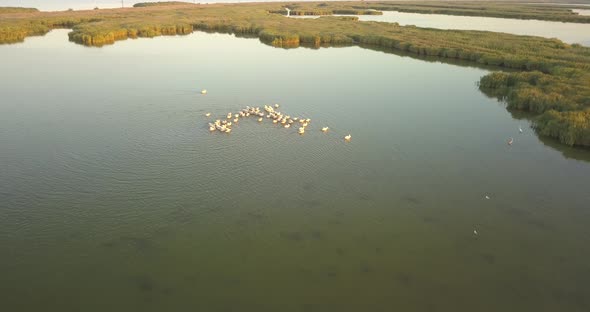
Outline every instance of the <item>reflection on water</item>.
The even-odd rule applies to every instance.
[[[11,75],[0,75],[0,186],[0,253],[2,306],[8,311],[352,311],[588,311],[590,304],[589,226],[590,166],[583,154],[570,158],[539,140],[524,119],[513,118],[503,105],[479,92],[475,83],[488,70],[431,62],[354,47],[321,49],[277,49],[253,40],[224,35],[197,33],[188,36],[130,40],[102,48],[87,48],[67,42],[67,30],[56,30],[44,37],[29,38],[22,44],[0,46],[0,67]],[[208,133],[206,111],[220,117],[239,107],[277,103],[287,112],[313,119],[305,134],[245,119],[230,134]],[[350,132],[354,139],[348,144],[341,138]],[[510,148],[505,140],[512,136],[516,141]],[[322,125],[331,127],[327,134],[320,131]],[[204,96],[198,92],[205,87],[210,92]]]

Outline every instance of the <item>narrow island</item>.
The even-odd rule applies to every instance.
[[[219,32],[258,38],[264,43],[281,48],[343,46],[357,45],[366,48],[395,53],[403,52],[418,57],[433,57],[443,61],[461,60],[477,65],[490,66],[499,70],[480,78],[479,87],[485,94],[505,101],[508,108],[531,113],[535,129],[540,135],[557,139],[564,144],[581,147],[590,147],[590,48],[575,44],[567,44],[559,40],[482,31],[448,30],[402,26],[395,23],[373,22],[361,22],[353,15],[378,14],[385,10],[408,12],[532,19],[584,23],[590,23],[590,16],[579,15],[570,10],[576,6],[558,6],[467,2],[329,2],[283,3],[196,4],[176,2],[139,3],[132,8],[53,12],[40,12],[36,9],[18,8],[0,8],[0,44],[21,42],[28,36],[44,35],[52,29],[61,28],[73,29],[69,34],[70,41],[89,46],[102,46],[131,38],[189,34],[195,31]],[[316,19],[285,18],[288,7],[291,15],[327,15]],[[330,16],[335,14],[352,16]]]

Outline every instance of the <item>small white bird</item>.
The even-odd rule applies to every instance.
[[[258,121],[258,122],[262,122],[263,118],[259,118]]]
[[[327,132],[329,129],[329,127],[324,127],[321,129],[323,132]]]
[[[279,108],[279,104],[275,104],[275,108]]]
[[[491,198],[487,195],[484,197],[489,200]]]
[[[507,145],[512,145],[514,141],[514,140],[511,136],[511,139],[510,137],[507,143],[509,144]]]
[[[206,89],[202,89],[204,90],[201,90],[201,94],[207,94],[207,90]]]
[[[351,135],[350,134],[346,136],[343,138],[347,141],[350,141],[351,139]]]
[[[477,230],[475,230],[473,231],[474,235],[478,235],[478,234]]]
[[[522,133],[523,133],[523,129],[519,126],[519,132]]]
[[[283,127],[288,128],[290,127],[290,124],[287,124]]]
[[[210,117],[211,115],[211,113],[206,113],[205,115],[206,117]]]

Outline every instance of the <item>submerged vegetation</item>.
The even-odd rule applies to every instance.
[[[480,87],[485,93],[505,100],[509,108],[535,112],[535,126],[540,134],[557,138],[564,143],[570,145],[590,146],[590,49],[576,44],[570,45],[555,39],[477,31],[446,30],[401,26],[395,23],[361,22],[355,17],[341,17],[329,16],[316,19],[302,19],[286,18],[273,12],[286,13],[285,7],[297,12],[312,12],[307,8],[317,8],[319,12],[330,14],[350,9],[358,13],[377,14],[381,12],[356,8],[360,3],[261,3],[198,5],[174,2],[153,4],[130,9],[117,9],[92,11],[13,14],[0,15],[0,44],[21,41],[27,36],[44,34],[52,28],[67,27],[73,29],[69,36],[70,40],[81,44],[99,46],[130,38],[185,34],[196,30],[231,33],[241,36],[257,37],[263,42],[277,47],[288,48],[303,46],[317,48],[325,46],[357,45],[377,50],[408,53],[418,56],[428,56],[452,61],[459,60],[500,68],[511,68],[517,72],[495,72],[481,78]],[[371,2],[368,6],[379,4]]]

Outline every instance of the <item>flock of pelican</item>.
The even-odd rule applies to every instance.
[[[296,117],[292,117],[283,113],[278,110],[280,104],[275,104],[274,107],[269,105],[264,105],[263,110],[259,107],[252,107],[248,106],[237,113],[233,114],[230,111],[224,118],[215,120],[213,123],[209,123],[209,130],[213,132],[217,131],[225,133],[230,133],[232,130],[232,126],[238,124],[241,119],[252,117],[256,117],[258,122],[262,122],[264,118],[272,120],[273,124],[281,125],[285,128],[298,127],[298,134],[303,135],[311,122],[311,118]],[[349,134],[344,137],[345,142],[351,141],[351,135]],[[321,127],[321,131],[325,133],[329,131],[329,127]],[[212,113],[206,113],[205,116],[210,117]]]

